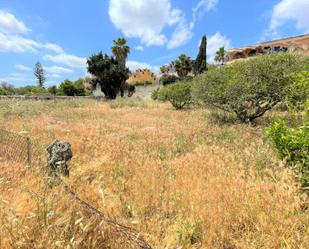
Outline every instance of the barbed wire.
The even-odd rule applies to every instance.
[[[39,140],[26,135],[22,133],[16,133],[2,129],[0,129],[0,158],[3,158],[7,160],[25,164],[33,169],[37,169],[39,175],[42,175],[44,162],[46,163],[46,152],[45,150],[46,146],[42,145]],[[111,219],[101,211],[97,209],[92,205],[83,200],[78,194],[74,192],[70,186],[65,181],[63,177],[56,173],[56,177],[60,180],[63,186],[65,191],[72,200],[76,202],[82,207],[86,210],[99,217],[103,221],[107,224],[113,227],[118,233],[123,235],[127,239],[127,243],[132,242],[137,246],[142,249],[153,249],[146,241],[140,233],[133,228],[121,224]]]

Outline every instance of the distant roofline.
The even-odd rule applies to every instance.
[[[232,50],[238,51],[236,50],[241,50],[252,47],[255,47],[259,45],[264,45],[278,42],[283,41],[287,41],[292,39],[296,39],[303,38],[308,36],[309,38],[309,33],[307,34],[295,36],[284,38],[274,40],[270,41],[262,42],[258,43],[255,45],[248,45],[238,48],[234,48],[227,50],[230,51],[234,51]]]

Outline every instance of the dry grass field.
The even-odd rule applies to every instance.
[[[92,100],[36,102],[4,101],[0,102],[0,123],[2,128],[17,132],[24,131],[34,138],[38,147],[42,149],[56,138],[69,141],[72,145],[74,157],[71,163],[70,177],[65,180],[80,197],[115,221],[138,230],[153,248],[164,249],[187,248],[238,249],[309,249],[309,226],[308,197],[299,193],[297,180],[293,172],[283,167],[263,134],[264,126],[250,127],[246,125],[225,123],[219,120],[208,111],[202,109],[175,111],[170,105],[136,100],[117,100],[113,102],[99,102]],[[25,171],[25,166],[0,158],[0,248],[136,248],[133,243],[70,198],[61,185],[51,188],[44,184],[39,168],[45,168],[45,163],[36,163],[35,167]],[[262,123],[271,117],[271,113]]]

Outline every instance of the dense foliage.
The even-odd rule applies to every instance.
[[[287,97],[287,105],[293,109],[300,110],[302,110],[306,102],[309,98],[309,71],[301,71],[303,72],[299,72],[293,73],[291,75],[291,79],[292,83],[290,87],[289,86],[289,91]]]
[[[163,74],[165,75],[162,75],[160,79],[160,83],[164,86],[167,85],[172,84],[178,81],[180,79],[177,76],[173,75]]]
[[[178,75],[181,79],[185,78],[192,70],[192,63],[193,63],[190,57],[186,56],[185,54],[181,54],[178,58],[179,59],[175,60],[174,65],[176,71]]]
[[[195,99],[200,102],[229,112],[235,113],[240,121],[249,123],[261,116],[280,102],[284,100],[289,93],[290,87],[293,82],[291,75],[293,73],[300,72],[304,70],[308,70],[308,59],[298,54],[280,53],[281,54],[259,56],[246,61],[238,62],[210,70],[201,76],[196,78],[192,92]]]
[[[193,70],[194,68],[194,74],[197,75],[202,73],[207,70],[207,40],[206,36],[203,36],[202,39],[200,46],[199,52],[195,61],[194,60],[194,65]]]
[[[153,97],[163,101],[169,101],[177,110],[181,109],[187,105],[191,104],[191,86],[189,83],[185,83],[179,82],[181,83],[172,84],[165,87],[164,87],[157,92],[153,92]]]
[[[114,57],[102,54],[102,52],[93,55],[87,60],[88,68],[88,72],[96,77],[96,84],[100,84],[102,90],[105,95],[107,99],[115,99],[120,90],[123,83],[128,79],[129,75],[129,70],[119,65],[117,61]]]
[[[77,80],[78,81],[73,82],[69,80],[64,80],[60,85],[56,92],[57,95],[76,96],[85,96],[89,95],[89,93],[85,88],[81,79]],[[49,89],[52,91],[54,91],[54,89]]]
[[[289,165],[290,165],[300,173],[302,185],[305,189],[309,187],[309,101],[306,113],[306,120],[304,125],[295,129],[289,128],[284,120],[279,120],[272,124],[267,130],[267,134],[271,139],[281,159],[286,159]]]
[[[8,83],[4,82],[1,82],[0,87],[0,95],[13,95],[14,93],[14,87]]]

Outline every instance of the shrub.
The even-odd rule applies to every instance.
[[[5,82],[2,82],[0,85],[0,95],[13,95],[14,93],[14,87],[11,85]]]
[[[280,159],[287,159],[288,165],[290,165],[294,168],[300,173],[301,177],[302,187],[309,187],[309,101],[308,106],[306,112],[306,118],[305,125],[301,127],[295,129],[289,128],[283,120],[279,120],[273,123],[267,130],[267,135],[271,138],[272,142],[278,153]]]
[[[50,94],[55,95],[57,94],[57,89],[58,91],[57,86],[53,85],[54,86],[50,86],[47,90]]]
[[[32,87],[30,92],[29,92],[24,95],[29,96],[36,96],[45,95],[47,92],[45,88],[43,87]]]
[[[294,109],[303,109],[306,102],[309,98],[309,71],[304,71],[302,72],[292,73],[291,76],[292,83],[289,89],[289,93],[287,97],[287,104]]]
[[[28,86],[19,87],[14,89],[15,94],[18,95],[31,95],[31,93],[36,91],[35,88],[36,90],[37,86],[26,85]]]
[[[174,84],[166,86],[159,90],[158,95],[158,100],[169,101],[177,110],[181,109],[187,105],[191,103],[191,85],[188,83],[176,83],[178,84]]]
[[[159,95],[160,88],[156,88],[158,89],[154,89],[151,94],[151,98],[154,100],[157,100],[158,98],[158,93]]]
[[[169,75],[165,74],[161,76],[160,83],[164,85],[163,86],[167,85],[172,84],[178,81],[179,79],[178,77],[174,75]]]
[[[265,55],[252,58],[246,61],[239,62],[212,69],[196,79],[192,90],[194,98],[204,104],[218,108],[228,112],[232,112],[236,114],[238,119],[244,122],[249,123],[255,119],[262,116],[266,112],[285,99],[288,93],[292,80],[291,73],[300,72],[307,69],[309,65],[305,63],[306,58],[298,54],[285,53],[281,53],[276,55]]]
[[[84,96],[89,95],[89,93],[85,88],[83,84],[82,80],[78,80],[74,82],[73,82],[69,80],[64,80],[60,85],[58,90],[57,91],[57,95],[76,96]]]

